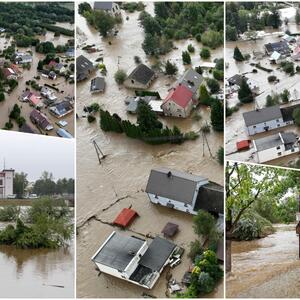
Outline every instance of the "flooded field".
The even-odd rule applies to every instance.
[[[232,272],[227,276],[226,287],[226,296],[230,298],[300,298],[300,262],[298,257],[299,245],[299,239],[295,231],[295,223],[290,225],[275,225],[276,232],[265,238],[253,241],[232,242]]]
[[[187,142],[181,145],[163,145],[151,146],[125,136],[112,133],[104,133],[99,127],[99,122],[90,125],[85,118],[80,117],[77,122],[77,196],[77,297],[140,298],[144,292],[157,297],[166,297],[167,286],[166,269],[153,289],[149,291],[105,274],[98,275],[94,264],[90,261],[91,257],[111,232],[118,229],[104,223],[112,222],[122,208],[131,206],[140,216],[124,234],[142,236],[149,234],[153,236],[159,234],[167,222],[174,222],[179,224],[179,234],[174,238],[174,242],[188,250],[190,242],[195,239],[192,227],[192,216],[166,208],[153,206],[144,192],[150,171],[154,167],[164,166],[208,177],[212,181],[223,184],[223,169],[217,161],[215,157],[211,157],[206,146],[203,153],[203,141],[201,137],[195,141]],[[77,15],[77,20],[79,36],[77,55],[82,54],[94,61],[99,57],[100,53],[88,54],[80,49],[83,45],[92,44],[101,49],[108,72],[106,78],[106,90],[104,94],[96,96],[89,93],[90,80],[77,84],[77,115],[82,116],[83,106],[96,102],[100,104],[102,108],[118,114],[122,117],[134,121],[135,117],[126,114],[125,98],[134,92],[116,85],[113,76],[118,67],[118,60],[121,67],[125,70],[130,70],[135,66],[133,56],[138,55],[144,63],[151,66],[152,62],[145,55],[141,47],[143,39],[143,30],[138,24],[138,12],[128,14],[123,12],[123,24],[118,28],[119,32],[117,37],[109,38],[102,40],[98,32],[88,26],[84,18]],[[190,42],[196,46],[195,54],[191,56],[194,65],[200,61],[199,51],[200,45],[193,40],[175,42],[178,49],[171,51],[168,55],[161,57],[162,61],[169,59],[177,64],[180,75],[184,70],[181,60],[181,53]],[[201,107],[200,111],[202,118],[199,122],[189,118],[185,120],[162,118],[163,122],[171,126],[176,125],[183,131],[193,130],[198,131],[206,120],[210,120],[208,108]],[[177,79],[159,75],[150,89],[158,91],[164,98],[170,86]],[[186,250],[181,264],[168,272],[179,282],[190,264]],[[212,132],[206,136],[214,156],[223,142],[223,135]],[[96,141],[106,156],[100,166],[91,140]],[[222,283],[210,297],[223,297],[223,286]],[[212,59],[223,57],[223,49],[214,50]],[[153,3],[147,3],[146,10],[153,15]]]
[[[74,84],[69,84],[65,77],[59,76],[54,81],[50,79],[42,77],[40,73],[37,72],[37,68],[39,60],[44,60],[45,55],[36,52],[34,46],[27,48],[18,48],[18,51],[22,52],[31,51],[32,53],[33,59],[30,70],[26,70],[22,69],[21,65],[17,65],[22,72],[22,77],[18,79],[18,85],[10,94],[6,94],[6,100],[0,103],[0,127],[3,128],[5,124],[9,119],[9,114],[15,104],[18,104],[21,108],[21,114],[25,119],[27,124],[38,133],[45,134],[53,136],[57,136],[56,132],[60,127],[57,123],[61,120],[69,122],[64,128],[74,136],[74,114],[72,113],[65,116],[59,119],[52,115],[44,104],[40,111],[47,116],[54,129],[46,132],[42,130],[40,132],[37,128],[31,121],[29,116],[33,108],[29,103],[21,102],[19,98],[28,86],[25,81],[34,80],[34,77],[40,75],[40,80],[36,80],[39,85],[43,86],[47,84],[51,86],[54,84],[58,91],[53,90],[58,99],[57,102],[61,101],[67,96],[74,97]],[[72,37],[61,35],[59,37],[55,37],[53,32],[48,32],[43,36],[36,36],[42,42],[48,41],[52,42],[54,46],[66,44],[68,40],[72,39]],[[7,48],[11,44],[11,39],[5,39],[4,34],[0,38],[0,50]],[[74,29],[74,24],[66,23],[57,23],[57,25],[69,29]],[[60,62],[64,64],[68,64],[72,63],[71,61],[67,62],[64,54],[59,54]],[[10,130],[18,131],[19,129],[17,123],[13,120],[14,127]],[[31,88],[32,91],[39,95],[39,93]]]
[[[13,246],[0,245],[0,269],[1,285],[0,298],[19,298],[23,297],[30,298],[70,298],[74,297],[74,244],[72,240],[69,247],[54,250],[46,249],[18,249]],[[0,223],[0,229],[5,227],[8,223]]]
[[[291,103],[282,106],[288,106],[300,103],[300,88],[299,81],[300,75],[289,76],[281,70],[278,70],[278,65],[271,65],[269,61],[269,56],[265,56],[262,60],[253,59],[253,51],[257,51],[264,52],[264,44],[280,41],[279,35],[283,34],[287,30],[294,32],[300,32],[300,26],[295,25],[295,9],[291,7],[280,10],[282,19],[289,18],[289,24],[284,26],[277,30],[265,29],[266,35],[263,39],[259,39],[255,41],[248,41],[226,42],[226,80],[236,74],[244,74],[256,84],[259,86],[259,95],[255,98],[255,102],[241,106],[239,110],[226,119],[226,155],[228,159],[236,161],[257,162],[253,154],[255,149],[251,148],[248,151],[236,152],[236,142],[247,139],[251,140],[256,139],[283,131],[294,131],[299,137],[300,133],[300,128],[294,125],[289,126],[266,133],[257,134],[254,136],[249,136],[246,134],[244,121],[242,114],[255,109],[265,107],[266,99],[267,95],[271,95],[274,93],[279,94],[285,89],[289,90]],[[286,166],[292,165],[299,156],[299,154],[294,154],[271,161],[267,162],[267,164]],[[235,46],[239,48],[243,54],[251,54],[251,60],[244,62],[236,62],[233,58],[233,54]],[[227,99],[227,106],[232,107],[239,103],[237,93],[233,93]],[[273,70],[271,74],[259,69],[257,73],[251,73],[255,67],[250,65],[252,63],[260,63],[262,66]],[[269,83],[267,77],[274,74],[280,81],[277,83]],[[300,66],[300,62],[295,62],[295,67]]]

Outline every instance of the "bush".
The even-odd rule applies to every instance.
[[[114,78],[117,84],[123,84],[126,79],[127,76],[125,71],[121,69],[119,70],[115,73]]]
[[[165,73],[168,75],[175,75],[178,71],[178,69],[175,63],[173,65],[168,59],[165,65]]]
[[[88,122],[91,123],[95,121],[96,119],[94,116],[89,114],[87,118]]]
[[[189,44],[187,50],[188,48],[188,52],[193,53],[195,52],[195,49],[192,44]]]
[[[279,104],[279,96],[276,94],[272,95],[274,96],[268,95],[266,98],[266,107],[269,107]]]
[[[210,78],[208,78],[207,81],[207,86],[209,87],[210,91],[212,94],[216,93],[220,90],[220,86],[217,80]]]
[[[188,51],[183,51],[182,54],[182,60],[184,65],[188,65],[191,64],[191,59],[190,55]]]
[[[224,165],[224,148],[222,147],[221,146],[217,152],[217,159],[220,165]]]
[[[9,205],[5,207],[2,207],[0,210],[0,222],[5,222],[16,221],[19,215],[20,211],[20,210],[17,206],[13,205]]]
[[[0,102],[3,102],[5,99],[5,95],[2,91],[0,94]]]
[[[204,46],[207,46],[213,49],[217,48],[218,46],[222,45],[223,41],[223,32],[219,32],[212,30],[208,30],[203,33],[201,37],[201,41]]]
[[[204,47],[204,48],[201,49],[200,55],[202,59],[206,59],[210,58],[211,54],[209,49]]]
[[[213,76],[216,80],[221,81],[223,81],[224,77],[224,72],[220,70],[216,69],[214,69],[213,72]]]
[[[190,243],[190,251],[189,249],[188,257],[193,261],[194,261],[196,257],[202,254],[203,254],[203,249],[199,240],[195,240],[195,241]]]
[[[277,77],[274,75],[272,75],[268,77],[268,82],[271,82],[269,83],[274,82],[277,80]]]
[[[141,62],[141,58],[138,56],[134,56],[134,61],[136,64],[140,64]]]
[[[295,122],[299,127],[300,125],[300,108],[296,108],[295,110],[294,108],[293,114],[293,118]]]

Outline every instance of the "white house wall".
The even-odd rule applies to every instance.
[[[186,107],[187,108],[183,108],[176,103],[170,99],[169,101],[165,102],[162,106],[163,111],[166,116],[181,117],[185,118],[189,116],[191,112],[193,106],[193,102],[191,100],[189,103]]]
[[[284,122],[282,118],[278,118],[280,119],[268,121],[266,122],[253,125],[246,127],[247,134],[250,135],[255,135],[255,134],[264,132],[272,130],[278,128],[287,126],[294,123],[292,121],[290,122]],[[265,127],[269,127],[269,129],[265,131]]]

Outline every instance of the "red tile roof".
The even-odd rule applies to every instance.
[[[250,147],[251,141],[249,140],[244,140],[240,141],[236,143],[237,149],[239,151],[244,150],[248,150]]]
[[[124,228],[128,226],[135,218],[136,217],[138,216],[137,212],[133,210],[128,208],[124,208],[114,221],[113,224],[120,226]]]
[[[174,102],[181,107],[184,108],[188,105],[191,100],[192,102],[192,92],[184,86],[182,85],[178,85],[176,88],[171,90],[165,99],[164,102],[165,103],[169,101],[173,101]]]

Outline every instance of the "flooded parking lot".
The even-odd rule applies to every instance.
[[[236,161],[258,162],[254,155],[254,147],[247,151],[237,152],[236,143],[242,140],[252,140],[271,135],[283,131],[291,131],[295,133],[299,136],[300,132],[299,127],[295,125],[287,126],[283,128],[274,130],[268,133],[257,134],[254,136],[248,136],[246,132],[244,120],[242,114],[246,112],[265,107],[267,95],[279,94],[286,88],[290,93],[290,100],[294,100],[287,104],[281,106],[284,107],[300,103],[300,98],[299,73],[291,77],[279,69],[278,65],[270,64],[269,56],[265,56],[261,59],[255,59],[253,56],[253,51],[265,52],[264,47],[265,44],[279,41],[281,37],[287,29],[291,32],[300,32],[300,26],[295,24],[295,8],[289,7],[280,10],[282,20],[288,17],[289,21],[288,25],[283,25],[279,30],[265,29],[265,35],[262,39],[258,39],[254,41],[244,41],[240,40],[236,42],[226,42],[226,80],[236,74],[243,74],[259,87],[259,95],[255,98],[255,102],[248,104],[243,104],[237,112],[226,118],[226,155],[228,159]],[[266,163],[269,164],[283,166],[289,166],[293,165],[299,156],[299,154],[292,154]],[[250,61],[240,62],[236,62],[233,58],[233,53],[236,46],[240,49],[243,54],[251,54]],[[237,93],[228,95],[227,102],[228,107],[233,107],[239,103]],[[251,70],[256,69],[252,64],[254,63],[260,63],[261,66],[273,70],[269,73],[258,68],[255,74]],[[276,76],[280,81],[276,83],[269,83],[267,78],[271,75]],[[294,62],[295,67],[300,65],[300,62]]]
[[[77,297],[130,297],[141,297],[144,292],[157,297],[167,297],[167,281],[166,277],[168,270],[164,271],[160,279],[151,291],[146,290],[108,275],[102,274],[98,277],[98,273],[90,259],[109,234],[116,228],[105,223],[113,221],[122,208],[131,206],[140,216],[124,234],[144,237],[148,234],[159,235],[167,222],[176,222],[179,226],[179,234],[174,238],[174,242],[188,250],[190,242],[196,238],[192,228],[192,216],[166,208],[151,204],[145,192],[146,185],[151,169],[162,166],[189,172],[207,177],[211,180],[223,185],[223,169],[216,160],[215,154],[223,142],[223,134],[212,132],[206,135],[214,157],[211,157],[206,145],[203,152],[203,141],[201,137],[194,141],[190,141],[180,145],[161,145],[151,146],[115,133],[106,133],[100,130],[99,123],[89,124],[85,118],[81,118],[84,106],[96,102],[100,104],[102,108],[118,114],[120,117],[135,121],[135,117],[126,113],[125,97],[134,93],[117,85],[113,77],[118,65],[125,70],[130,70],[135,66],[133,56],[138,55],[144,64],[151,65],[155,62],[146,57],[141,47],[143,39],[143,30],[138,24],[138,12],[132,13],[123,13],[123,23],[119,28],[118,36],[102,40],[98,32],[88,26],[84,18],[77,15],[77,21],[79,33],[77,56],[81,54],[94,61],[102,54],[108,71],[106,78],[106,89],[104,95],[91,95],[89,91],[90,85],[90,80],[77,84],[77,112],[80,117],[77,122],[77,202]],[[181,119],[161,118],[161,121],[169,126],[177,125],[183,131],[193,130],[198,131],[205,122],[210,120],[210,110],[201,106],[200,111],[202,118],[199,122],[191,118]],[[195,53],[192,57],[193,66],[200,62],[199,49],[200,45],[193,40],[174,42],[178,49],[172,51],[160,59],[164,61],[168,59],[177,64],[180,75],[185,69],[181,61],[181,52],[191,43],[197,46]],[[166,95],[169,88],[177,80],[160,74],[149,90],[158,90],[162,97]],[[190,264],[186,250],[181,264],[170,272],[176,280],[180,281]],[[106,156],[100,166],[91,140],[96,141]],[[89,54],[82,50],[82,46],[93,43],[101,52]],[[223,286],[221,283],[211,297],[223,297]],[[222,58],[223,49],[219,48],[213,52],[213,58]],[[146,11],[153,14],[153,3],[147,3]]]
[[[298,238],[295,232],[295,224],[286,225],[280,224],[275,226],[276,232],[262,239],[252,241],[232,242],[232,272],[227,275],[226,284],[226,296],[230,298],[300,298],[300,284],[299,280],[300,272],[300,262],[298,258],[299,246]]]

